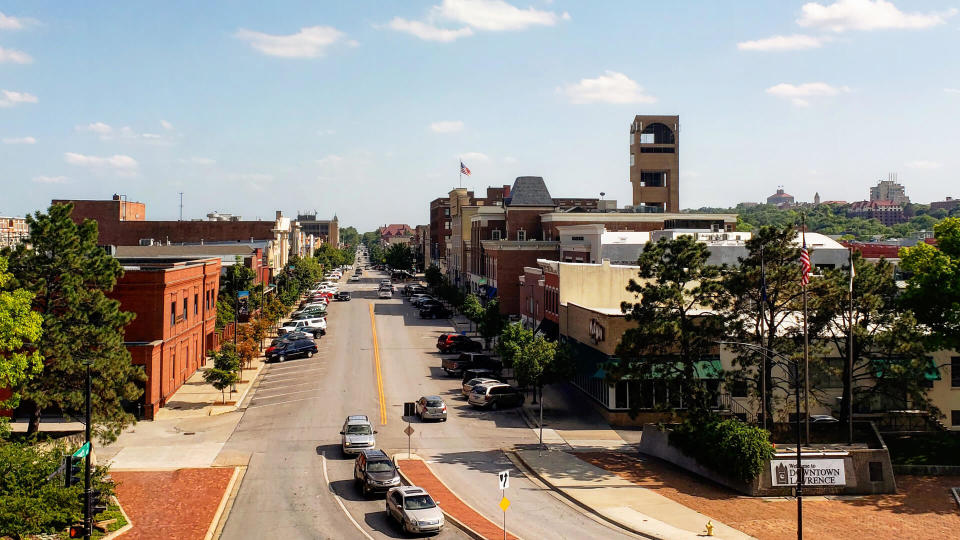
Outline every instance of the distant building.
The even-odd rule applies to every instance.
[[[787,193],[786,193],[782,187],[777,189],[776,193],[766,198],[767,204],[778,206],[792,206],[795,202],[795,197]]]
[[[380,227],[379,231],[382,245],[386,247],[390,245],[399,243],[404,244],[410,244],[414,233],[413,229],[409,225],[403,224],[391,224]]]
[[[300,225],[302,232],[306,235],[312,235],[319,242],[332,244],[335,248],[339,246],[339,225],[338,218],[335,214],[332,220],[325,220],[317,219],[317,213],[312,214],[298,214],[297,221]]]
[[[424,267],[437,266],[441,271],[445,271],[446,257],[446,245],[451,232],[450,197],[438,197],[430,202],[429,209],[430,220],[428,245],[424,252]]]
[[[821,198],[819,194],[819,192],[816,192],[814,197],[813,204],[816,205],[820,205],[821,203]]]
[[[630,178],[633,188],[633,206],[652,212],[679,212],[679,116],[658,116],[636,115],[630,127]]]
[[[946,197],[945,201],[935,201],[930,203],[930,211],[933,211],[942,209],[948,212],[960,206],[960,199],[955,199],[951,197]],[[1,220],[6,218],[0,218]]]
[[[7,247],[13,247],[19,244],[29,236],[29,230],[25,218],[15,217],[0,217],[0,248]]]
[[[891,201],[896,204],[902,206],[910,203],[910,198],[906,196],[904,186],[898,183],[896,173],[889,173],[887,180],[879,180],[877,185],[870,188],[870,201]]]
[[[890,226],[907,221],[901,204],[888,200],[875,200],[873,201],[858,201],[851,204],[847,213],[848,217],[857,217],[867,219],[876,219],[886,226]]]

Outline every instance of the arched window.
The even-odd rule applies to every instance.
[[[668,127],[661,123],[650,123],[641,133],[640,142],[643,144],[675,144],[675,139],[673,131]]]

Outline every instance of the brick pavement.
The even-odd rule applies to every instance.
[[[844,500],[828,500],[820,498],[803,501],[804,535],[820,540],[865,537],[927,540],[960,537],[960,513],[948,487],[960,486],[960,477],[897,476],[898,494],[866,496]],[[664,496],[761,539],[780,539],[796,536],[796,500],[783,498],[765,499],[742,496],[657,459],[615,452],[584,452],[575,455],[588,462],[613,472],[626,479],[654,490]]]
[[[485,538],[490,539],[503,539],[503,528],[477,512],[463,502],[440,481],[424,461],[417,459],[401,459],[396,462],[402,472],[413,485],[424,488],[434,499],[438,500],[442,510]],[[508,532],[507,538],[517,540],[516,536]],[[446,527],[453,526],[448,520]]]
[[[121,504],[134,526],[121,537],[125,540],[154,539],[161,538],[173,540],[203,540],[210,526],[234,471],[233,467],[213,468],[180,469],[169,471],[112,471],[111,475],[117,484],[116,493]]]

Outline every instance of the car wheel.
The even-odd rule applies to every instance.
[[[306,358],[312,358],[312,357],[314,354],[314,352],[312,351],[308,351],[306,356],[308,357]]]
[[[494,401],[491,406],[491,410],[497,411],[496,410],[498,409],[498,405],[497,401]]]
[[[283,363],[285,361],[285,357],[284,355],[280,355],[278,358],[278,362]]]
[[[370,490],[367,484],[364,481],[362,488],[362,492],[365,497],[369,497],[370,494]]]

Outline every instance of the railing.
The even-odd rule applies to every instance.
[[[747,423],[752,416],[751,412],[732,398],[731,394],[725,393],[717,395],[717,407],[719,410],[728,411],[735,417]]]

